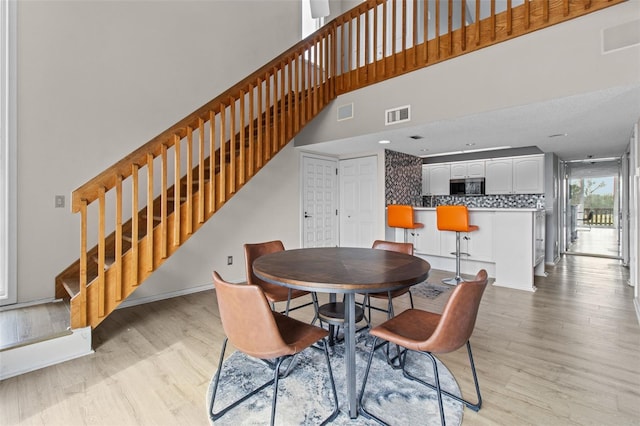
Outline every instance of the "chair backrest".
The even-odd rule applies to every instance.
[[[246,275],[248,284],[260,286],[264,291],[270,292],[272,291],[277,292],[282,291],[282,287],[266,282],[255,275],[253,271],[253,262],[258,258],[266,254],[273,253],[285,250],[283,243],[279,240],[276,240],[267,242],[248,244],[244,244]]]
[[[393,242],[381,240],[375,240],[372,246],[373,249],[378,249],[391,251],[413,255],[414,253],[414,248],[412,243]]]
[[[463,281],[456,285],[445,307],[437,327],[429,339],[422,345],[418,345],[421,350],[437,353],[445,353],[453,351],[465,345],[473,332],[482,295],[486,287],[488,278],[486,270],[482,269],[478,273],[473,281]]]
[[[467,207],[460,205],[452,205],[450,206],[436,206],[437,224],[438,230],[464,232],[469,232],[469,216]]]
[[[274,315],[279,315],[271,311],[269,304],[260,287],[247,284],[233,284],[225,281],[214,271],[213,276],[220,316],[225,334],[236,349],[251,356],[263,359],[269,359],[296,353],[295,349],[286,344],[279,330]]]
[[[414,227],[414,214],[413,207],[409,205],[387,205],[387,223],[389,227],[408,228],[410,229]]]

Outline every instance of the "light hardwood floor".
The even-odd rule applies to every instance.
[[[472,342],[484,404],[478,414],[465,409],[463,425],[640,425],[640,331],[632,302],[632,289],[626,285],[628,272],[614,260],[583,257],[568,257],[548,271],[549,277],[535,280],[539,290],[535,293],[489,286],[484,295]],[[0,385],[0,424],[5,425],[206,425],[205,392],[216,367],[222,336],[215,298],[212,291],[115,311],[94,333],[95,354],[3,381]],[[463,393],[473,397],[473,387],[465,350],[441,357],[459,381]],[[434,300],[416,299],[418,307],[440,309],[446,300],[445,296]],[[435,270],[429,281],[437,281],[446,274]]]
[[[594,226],[590,227],[577,227],[577,238],[570,246],[568,250],[575,253],[581,253],[592,254],[602,256],[619,257],[618,229],[611,227],[598,227]]]

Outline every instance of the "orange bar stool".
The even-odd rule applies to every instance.
[[[468,256],[469,254],[460,252],[460,236],[461,232],[468,232],[477,231],[480,227],[469,224],[469,218],[467,206],[459,206],[436,206],[437,222],[437,228],[441,231],[456,231],[456,251],[450,254],[455,254],[456,258],[456,273],[455,277],[441,280],[446,284],[455,285],[463,281],[460,275],[460,256],[464,255]]]
[[[408,243],[407,236],[408,230],[413,230],[423,228],[423,224],[414,221],[414,208],[410,205],[388,205],[387,212],[387,222],[389,227],[404,228],[404,242]],[[415,237],[415,233],[411,234]]]

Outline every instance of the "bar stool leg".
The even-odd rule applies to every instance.
[[[460,232],[456,231],[456,253],[455,251],[456,259],[456,273],[455,277],[451,278],[443,279],[442,282],[446,284],[452,285],[456,285],[460,283],[462,279],[460,275],[460,259],[461,255],[460,248]]]

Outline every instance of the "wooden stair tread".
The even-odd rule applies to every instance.
[[[64,287],[72,299],[76,295],[80,293],[80,282],[79,277],[67,276],[63,276],[61,280]]]
[[[112,266],[115,262],[115,256],[105,256],[104,265],[105,263],[105,270]],[[99,263],[99,261],[98,256],[92,256],[93,261],[97,264]]]

